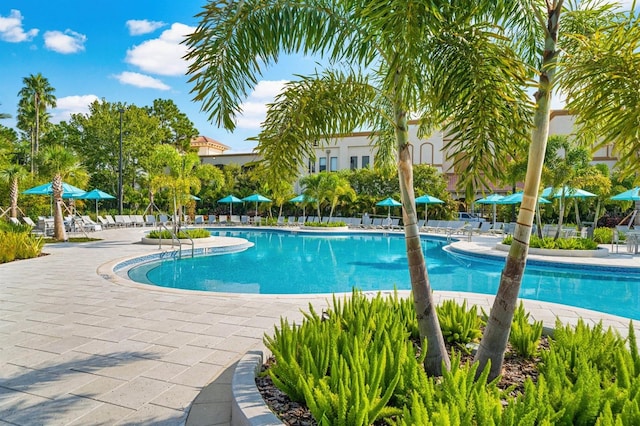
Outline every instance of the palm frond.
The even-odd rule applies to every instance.
[[[274,174],[286,180],[297,174],[307,159],[315,160],[315,148],[323,146],[337,135],[351,132],[362,127],[369,127],[373,124],[370,119],[380,113],[378,106],[379,102],[378,92],[370,85],[366,77],[335,71],[327,71],[321,75],[303,78],[299,81],[288,83],[283,91],[268,108],[267,117],[258,139],[259,143],[256,151],[263,156],[267,168]]]

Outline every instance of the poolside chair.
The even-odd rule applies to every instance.
[[[133,226],[137,226],[144,227],[145,225],[145,220],[143,216],[141,215],[131,215],[129,216],[133,225]]]
[[[92,231],[100,231],[102,230],[102,226],[94,221],[87,215],[82,215],[80,223],[83,229],[91,230]],[[78,221],[74,219],[74,223],[78,222]]]
[[[204,217],[201,215],[196,215],[194,218],[194,225],[200,225],[200,226],[204,225]]]
[[[99,215],[98,214],[97,219],[98,221],[103,228],[104,229],[111,227],[108,222],[105,218]]]
[[[299,216],[297,222],[298,225],[304,225],[305,221],[306,223],[306,218],[303,216]]]
[[[145,225],[148,226],[155,226],[156,224],[156,219],[155,215],[151,214],[145,216]]]
[[[109,215],[104,215],[105,218],[111,227],[120,227],[124,225],[123,223],[119,223],[114,220],[113,216]]]
[[[228,222],[226,223],[231,224],[239,224],[241,223],[241,219],[239,215],[231,215]]]
[[[219,224],[219,222],[215,214],[211,214],[209,215],[208,216],[208,224],[211,225]]]
[[[9,217],[9,222],[13,224],[13,225],[17,225],[17,226],[21,225],[18,219],[14,217]]]

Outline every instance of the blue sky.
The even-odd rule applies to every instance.
[[[53,121],[67,120],[71,113],[87,113],[87,105],[97,99],[143,106],[151,105],[155,98],[172,99],[193,122],[201,134],[211,137],[231,147],[233,152],[248,152],[256,145],[244,139],[257,135],[266,110],[265,104],[272,101],[286,80],[292,79],[293,74],[308,74],[316,68],[314,58],[285,58],[276,66],[266,70],[260,82],[242,106],[244,113],[238,120],[236,131],[232,134],[209,123],[205,113],[200,112],[200,105],[192,102],[191,88],[185,75],[187,64],[181,58],[187,50],[179,42],[198,25],[195,16],[205,4],[205,0],[112,0],[108,2],[85,0],[3,0],[0,5],[0,111],[15,116],[19,91],[23,85],[23,78],[33,74],[42,73],[56,90],[57,108],[51,111]],[[6,126],[15,127],[15,118],[1,122]],[[553,107],[561,108],[561,101],[556,100]],[[629,8],[631,0],[619,2]]]
[[[286,80],[291,79],[293,73],[307,73],[316,68],[311,58],[286,58],[275,67],[268,69],[250,97],[243,104],[244,115],[239,117],[237,130],[232,134],[209,123],[199,104],[192,102],[191,88],[185,75],[187,64],[181,58],[187,50],[179,43],[184,34],[191,32],[197,24],[195,16],[205,4],[205,0],[113,0],[109,2],[80,0],[3,0],[0,4],[0,112],[8,113],[15,117],[19,91],[23,86],[23,78],[33,74],[42,73],[54,88],[58,106],[51,111],[53,121],[67,120],[71,113],[87,112],[87,105],[96,99],[146,106],[158,98],[172,99],[194,123],[201,134],[211,137],[229,146],[236,152],[250,151],[255,144],[244,140],[259,133],[259,125],[265,116],[265,103],[270,102]],[[15,119],[2,121],[4,126],[15,127]]]

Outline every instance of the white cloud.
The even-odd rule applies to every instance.
[[[81,95],[69,96],[56,99],[56,108],[52,110],[52,122],[57,123],[64,120],[69,120],[72,114],[88,114],[90,104],[99,99],[96,95],[91,94],[89,95]]]
[[[187,52],[187,46],[181,43],[185,38],[189,34],[195,31],[195,27],[191,27],[180,23],[173,23],[170,29],[163,31],[159,38],[148,40],[128,50],[125,61],[140,68],[143,71],[154,74],[171,76],[178,75],[185,75],[189,64],[182,58]]]
[[[266,117],[267,108],[266,104],[273,102],[275,96],[281,92],[288,80],[279,80],[275,81],[261,80],[255,87],[248,99],[241,106],[242,114],[237,117],[237,127],[244,129],[260,129]]]
[[[63,54],[70,54],[85,50],[84,44],[88,38],[84,35],[68,29],[63,32],[59,31],[48,31],[44,33],[45,47],[50,50]]]
[[[38,29],[32,29],[25,32],[22,25],[23,18],[19,10],[11,10],[10,15],[7,17],[0,15],[0,40],[11,42],[20,42],[29,41],[37,35],[39,31]]]
[[[128,20],[126,23],[130,35],[141,35],[150,33],[166,25],[166,23],[160,21],[138,20]]]
[[[134,86],[142,88],[150,88],[162,90],[169,90],[170,86],[167,85],[160,80],[147,75],[142,74],[133,72],[123,72],[115,76],[120,83]]]

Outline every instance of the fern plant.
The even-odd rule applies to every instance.
[[[530,358],[537,354],[539,343],[542,335],[543,327],[542,321],[530,322],[530,314],[525,311],[522,301],[514,312],[509,341],[517,354],[526,358]]]
[[[457,344],[462,348],[466,350],[465,345],[474,341],[481,337],[481,331],[482,321],[478,314],[477,309],[475,305],[468,309],[466,299],[461,305],[453,300],[446,300],[436,308],[443,336],[449,343]]]

